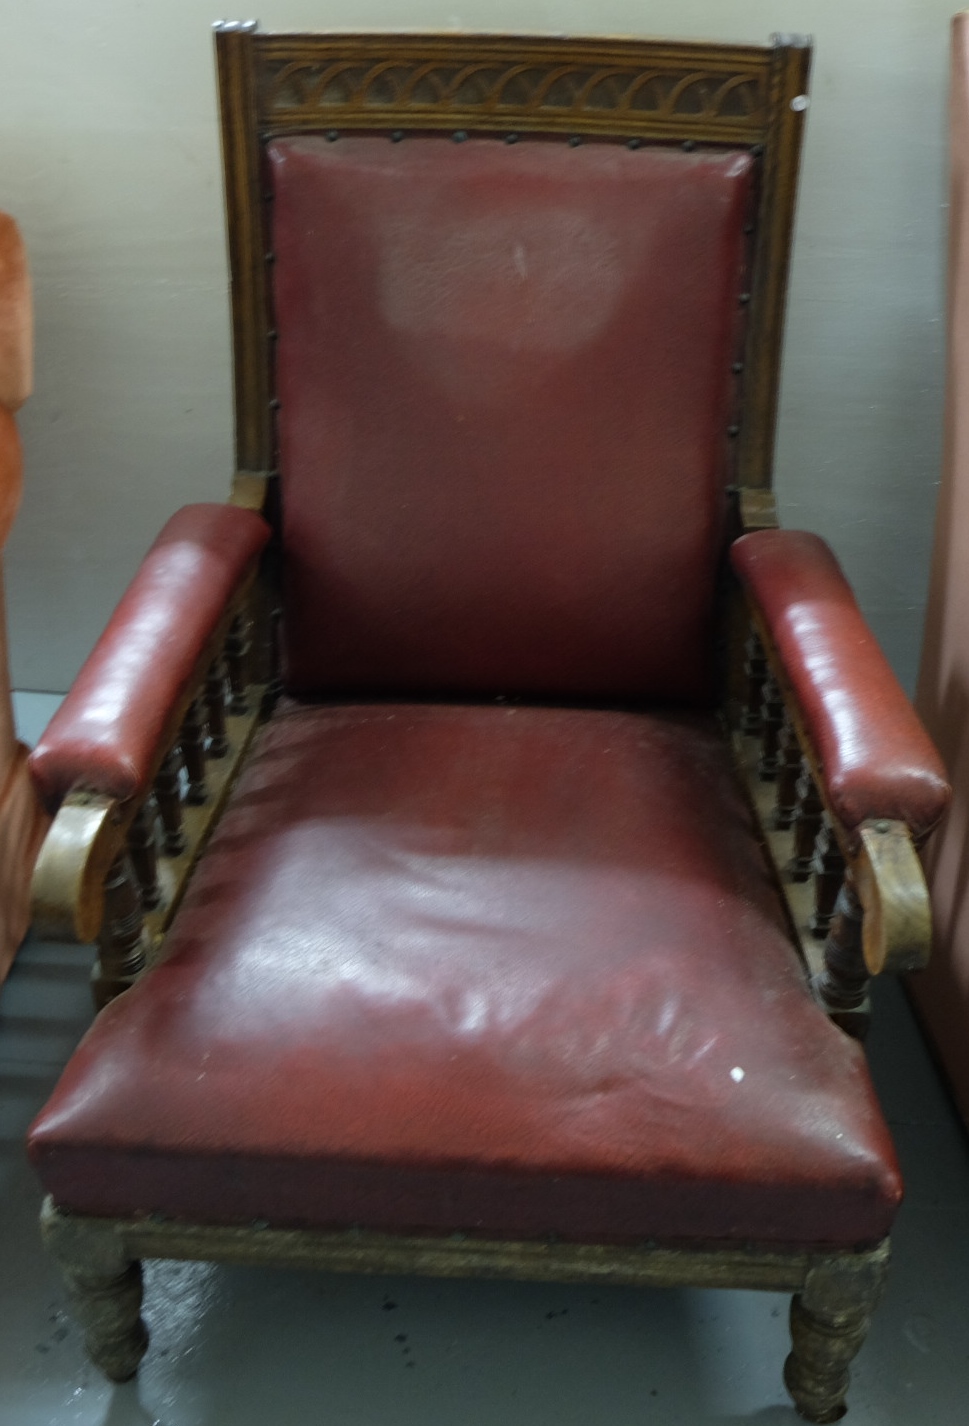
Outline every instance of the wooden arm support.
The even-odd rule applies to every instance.
[[[841,1028],[861,1039],[869,1022],[868,985],[873,975],[917,969],[927,964],[931,945],[931,918],[928,891],[911,829],[899,819],[868,818],[854,829],[845,828],[830,803],[822,766],[780,662],[754,612],[752,636],[746,648],[747,696],[743,707],[731,709],[736,754],[803,953],[816,999]]]
[[[898,821],[874,820],[863,824],[860,830],[861,845],[849,865],[863,913],[862,948],[865,966],[871,975],[905,972],[922,968],[927,964],[931,946],[931,914],[928,890],[920,861],[909,828]]]
[[[927,964],[931,943],[931,919],[928,892],[917,851],[918,835],[900,818],[871,816],[850,827],[841,818],[827,783],[823,763],[782,658],[756,602],[748,600],[750,635],[741,649],[740,636],[735,640],[733,688],[739,695],[729,710],[735,749],[809,972],[814,994],[827,1013],[848,1032],[863,1037],[868,1024],[868,984],[873,975],[917,969]],[[741,526],[745,529],[770,528],[774,513],[740,499]]]
[[[75,786],[65,797],[42,845],[32,881],[32,907],[35,931],[41,938],[100,944],[100,954],[94,973],[94,996],[98,1008],[130,985],[157,954],[197,861],[218,820],[256,730],[266,711],[266,686],[249,678],[249,618],[243,594],[229,606],[218,630],[219,643],[208,648],[153,755],[154,783],[125,800]]]
[[[123,843],[122,814],[118,802],[104,795],[79,791],[71,793],[62,805],[48,831],[35,866],[31,887],[33,930],[42,939],[89,943],[97,938],[103,919],[105,878]]]

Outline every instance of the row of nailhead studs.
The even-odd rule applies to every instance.
[[[466,130],[456,130],[450,136],[453,142],[460,143],[467,141],[470,136]],[[644,140],[634,136],[626,141],[626,147],[634,151],[643,146]],[[503,141],[508,144],[515,144],[523,137],[516,131],[503,135]],[[569,146],[574,148],[583,145],[584,136],[572,134],[567,140]],[[405,139],[407,133],[402,130],[394,130],[389,135],[391,142],[397,143]],[[339,130],[333,129],[326,131],[325,137],[330,142],[335,142],[342,136]],[[682,141],[680,147],[687,152],[692,152],[696,147],[696,141],[689,139]],[[763,145],[758,144],[750,147],[750,153],[756,157],[763,153]]]
[[[451,137],[454,142],[464,142],[470,137],[466,130],[457,130],[452,133]],[[515,131],[504,136],[504,143],[511,144],[519,142],[521,136]],[[392,142],[400,142],[406,137],[404,130],[391,131],[390,138]],[[740,425],[733,424],[727,427],[727,436],[734,439],[739,435]],[[325,137],[330,142],[336,142],[341,136],[339,130],[327,130]],[[643,140],[634,137],[627,141],[627,148],[634,150],[642,146]],[[681,142],[681,148],[688,153],[696,148],[695,141],[687,139]],[[580,135],[571,135],[568,139],[569,146],[578,147],[584,142]],[[763,145],[751,146],[750,153],[757,158],[763,154]],[[734,374],[740,374],[743,370],[743,363],[735,360],[731,368]],[[743,306],[750,302],[750,293],[739,293],[739,301]],[[280,402],[276,397],[268,402],[271,409],[277,411],[280,407]],[[275,257],[272,253],[266,253],[266,261],[271,263]],[[270,338],[276,338],[276,331],[271,331]]]

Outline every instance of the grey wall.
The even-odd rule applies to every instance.
[[[157,528],[178,505],[190,499],[225,498],[231,469],[228,308],[211,40],[212,0],[6,0],[0,65],[0,205],[20,219],[32,257],[38,327],[36,393],[22,415],[28,490],[7,559],[14,683],[21,688],[62,691],[72,677]],[[836,545],[882,642],[905,681],[914,681],[939,457],[941,420],[946,60],[949,0],[482,0],[265,0],[258,13],[265,29],[441,28],[627,33],[764,41],[774,29],[813,32],[817,46],[792,282],[776,480],[784,522],[820,531]]]

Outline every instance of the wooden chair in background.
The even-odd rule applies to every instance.
[[[5,977],[28,927],[30,908],[30,882],[35,859],[49,822],[27,767],[28,750],[16,739],[11,696],[2,576],[0,572],[0,982]],[[20,503],[24,464],[14,415],[30,394],[32,383],[32,311],[29,272],[22,238],[14,219],[0,213],[0,550],[4,548]]]
[[[920,1017],[940,1057],[965,1123],[969,1125],[969,792],[969,12],[955,15],[952,28],[950,107],[950,212],[946,438],[923,652],[915,704],[941,751],[954,791],[951,815],[927,848],[926,867],[935,913],[934,951],[930,965],[909,983]]]

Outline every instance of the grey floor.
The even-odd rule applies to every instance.
[[[150,1264],[146,1298],[152,1345],[137,1383],[113,1388],[87,1365],[55,1272],[43,1259],[35,1224],[41,1194],[22,1153],[23,1134],[89,1019],[87,950],[27,943],[0,997],[0,1423],[4,1426],[431,1426],[697,1426],[703,1423],[747,1422],[762,1426],[795,1426],[779,1377],[787,1341],[785,1298],[772,1294],[579,1288],[341,1277],[192,1265]],[[969,1148],[898,987],[880,986],[870,1050],[875,1078],[901,1154],[909,1195],[898,1222],[891,1286],[854,1373],[849,1420],[860,1426],[956,1426],[969,1412]],[[20,695],[16,706],[24,737],[31,740],[51,709],[41,695]]]

